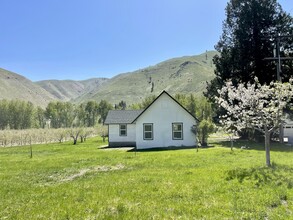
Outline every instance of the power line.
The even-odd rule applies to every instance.
[[[278,35],[265,37],[262,39],[268,39],[276,42],[276,51],[274,55],[274,57],[268,57],[264,58],[264,60],[268,60],[277,61],[277,80],[281,82],[281,78],[280,73],[282,72],[281,67],[281,61],[284,60],[293,60],[293,57],[281,57],[280,53],[280,49],[281,39],[291,38],[293,37],[293,33],[292,35],[284,35],[276,34]]]
[[[293,33],[292,35],[280,35],[280,33],[276,34],[278,35],[268,37],[264,37],[264,39],[268,39],[276,42],[276,52],[274,53],[274,57],[268,57],[264,58],[264,60],[268,60],[277,61],[277,79],[280,83],[282,81],[281,78],[280,74],[282,70],[281,69],[281,61],[284,60],[293,60],[293,57],[281,57],[280,53],[280,49],[281,39],[291,38],[293,37]],[[283,143],[284,139],[284,134],[283,123],[281,123],[279,131],[279,137],[280,143]]]

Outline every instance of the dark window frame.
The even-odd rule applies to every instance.
[[[127,136],[127,124],[119,124],[119,136],[125,136],[123,137]],[[125,131],[125,134],[122,134],[121,131]],[[125,128],[120,128],[123,126],[125,126]]]
[[[153,134],[154,132],[153,123],[143,123],[143,140],[154,140],[154,136]],[[151,131],[147,131],[145,130],[145,126],[151,126]],[[151,137],[150,138],[146,138],[146,132],[151,134]]]
[[[172,139],[175,140],[183,140],[183,123],[181,122],[174,122],[176,123],[172,123]],[[181,125],[181,130],[178,131],[174,129],[175,124],[176,125]],[[181,137],[179,138],[175,137],[174,133],[175,134],[176,133],[181,133]]]

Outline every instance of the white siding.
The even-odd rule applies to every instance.
[[[114,124],[110,124],[109,127],[109,142],[134,142],[136,141],[136,137],[135,132],[136,132],[135,128],[135,124],[127,124],[127,136],[120,136],[119,133],[119,125]]]
[[[191,131],[191,127],[196,124],[196,120],[177,103],[166,94],[162,94],[136,121],[136,143],[137,149],[142,149],[160,147],[169,147],[192,146],[196,146],[196,140],[195,136]],[[172,135],[172,123],[183,123],[183,140],[173,140]],[[143,123],[153,123],[153,140],[143,140]]]
[[[288,138],[288,142],[292,144],[293,144],[293,124],[286,124],[284,127],[284,138]]]

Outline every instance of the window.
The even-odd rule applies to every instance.
[[[143,124],[143,136],[144,140],[153,140],[153,124]]]
[[[125,124],[120,124],[119,127],[119,132],[120,136],[127,136],[127,125]]]
[[[172,136],[173,140],[182,140],[183,138],[183,123],[172,123]]]

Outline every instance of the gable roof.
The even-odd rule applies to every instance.
[[[104,123],[105,124],[131,124],[138,115],[140,115],[143,110],[110,110],[108,113],[108,114]]]
[[[132,123],[136,121],[150,106],[154,103],[164,94],[168,95],[169,97],[183,109],[197,121],[199,122],[199,120],[192,114],[182,105],[168,93],[164,90],[149,106],[146,109],[142,110],[142,111],[132,122]]]

